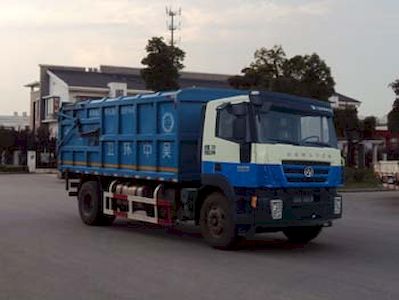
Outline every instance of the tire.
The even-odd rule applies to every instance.
[[[95,181],[89,181],[84,183],[79,190],[78,197],[78,201],[79,213],[82,221],[86,224],[92,226],[111,225],[116,218],[113,216],[108,216],[103,214],[102,209],[103,203],[99,184]]]
[[[220,193],[211,193],[205,200],[201,208],[200,217],[200,226],[202,235],[208,244],[215,248],[227,250],[234,248],[238,240],[234,223],[233,218],[232,208],[227,198]]]
[[[297,244],[305,244],[316,238],[320,233],[322,230],[322,226],[310,226],[308,227],[294,227],[288,228],[283,231],[284,235],[288,238],[289,242]]]

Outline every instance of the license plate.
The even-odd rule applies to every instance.
[[[310,203],[314,201],[314,197],[312,193],[298,193],[300,194],[294,195],[293,202],[296,203]]]

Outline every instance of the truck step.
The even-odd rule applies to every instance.
[[[70,188],[78,188],[80,183],[79,181],[70,181]]]
[[[158,198],[159,197],[161,185],[156,189],[152,198],[148,197],[137,196],[122,194],[117,194],[110,192],[104,192],[103,205],[103,213],[107,215],[111,215],[125,219],[169,226],[173,224],[171,209],[172,211],[172,206],[170,202]]]

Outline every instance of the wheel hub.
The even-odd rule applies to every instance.
[[[224,220],[225,216],[223,210],[219,207],[212,207],[209,212],[207,220],[208,226],[210,232],[213,236],[218,237],[223,233],[224,225]]]

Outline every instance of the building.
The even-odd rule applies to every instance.
[[[375,135],[380,138],[384,140],[384,145],[379,149],[382,154],[380,158],[384,160],[388,159],[391,160],[399,160],[399,133],[396,133],[389,130],[388,125],[388,115],[386,115],[379,119],[378,120]]]
[[[16,111],[12,116],[6,115],[0,115],[0,127],[17,130],[17,131],[22,130],[29,128],[29,123],[30,119],[26,112],[22,113],[22,115],[19,115]]]
[[[385,115],[379,118],[377,118],[377,122],[376,129],[378,131],[387,131],[388,129],[388,115]]]
[[[51,136],[56,136],[58,127],[57,122],[57,113],[62,103],[68,102],[73,103],[83,100],[135,95],[139,93],[147,93],[151,91],[146,90],[145,84],[141,77],[139,68],[133,68],[101,65],[99,68],[90,68],[50,65],[40,65],[40,79],[24,86],[30,88],[30,126],[34,131],[42,125],[48,126]],[[182,72],[179,83],[182,88],[191,87],[232,88],[227,81],[231,75],[188,72]],[[334,108],[359,107],[362,102],[340,94],[336,93],[329,99]]]
[[[30,90],[31,115],[30,124],[32,129],[35,130],[42,125],[48,126],[51,136],[56,136],[57,132],[57,119],[56,115],[59,110],[61,104],[67,102],[75,102],[90,99],[95,99],[107,97],[115,97],[133,95],[140,93],[148,93],[140,74],[140,68],[133,68],[109,66],[101,66],[98,68],[89,68],[47,65],[40,65],[40,79],[26,85]],[[202,87],[229,88],[228,79],[230,75],[211,74],[187,72],[181,72],[180,87]]]
[[[339,93],[334,93],[329,99],[329,101],[334,109],[349,109],[347,108],[353,109],[357,109],[361,106],[361,101],[352,98]]]

